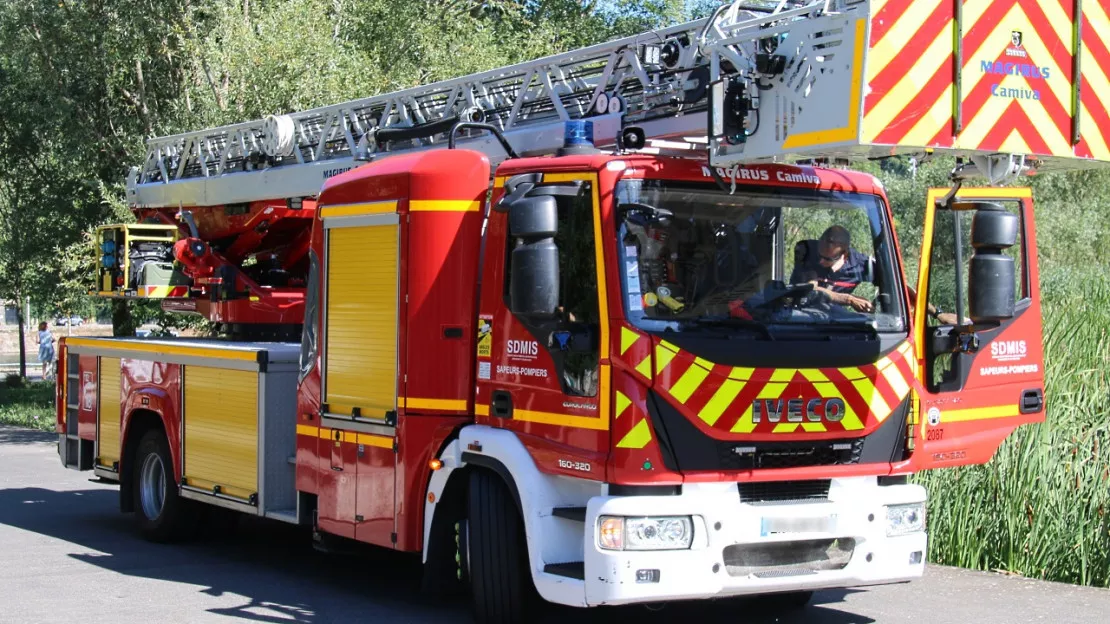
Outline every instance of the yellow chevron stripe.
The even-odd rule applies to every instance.
[[[1100,160],[1110,160],[1110,146],[1103,138],[1101,133],[1096,129],[1092,131],[1093,125],[1089,123],[1085,128],[1086,131],[1082,132],[1083,139],[1087,141],[1090,150],[1093,157]],[[1085,104],[1080,106],[1082,113],[1081,118],[1087,120],[1091,119],[1089,110]]]
[[[801,369],[798,371],[802,374],[804,378],[812,383],[827,382],[828,380],[827,376],[822,373],[817,369]]]
[[[853,385],[860,394],[861,398],[868,403],[871,412],[879,422],[884,421],[891,411],[891,409],[876,388],[870,379],[866,378],[852,382]]]
[[[899,19],[894,26],[889,29],[882,39],[872,46],[869,55],[869,60],[874,59],[881,60],[883,65],[902,54],[907,41],[913,40],[920,26],[943,0],[919,0],[912,3]],[[876,8],[873,1],[871,9],[873,15],[877,14],[881,7]],[[869,73],[869,78],[874,76]]]
[[[661,342],[657,347],[655,352],[656,360],[656,366],[655,371],[657,375],[662,372],[677,354],[678,349],[665,342]],[[649,377],[650,375],[645,375]]]
[[[730,379],[745,381],[750,380],[755,368],[734,367],[727,377]]]
[[[777,399],[781,396],[788,384],[784,383],[766,383],[755,398],[764,399]]]
[[[637,333],[623,326],[621,328],[621,343],[620,354],[623,355],[640,337]]]
[[[631,404],[631,400],[620,391],[616,391],[616,407],[615,418],[619,419],[623,413]]]
[[[635,449],[643,449],[651,440],[651,432],[646,418],[640,420],[620,441],[617,445],[618,448]]]
[[[1064,10],[1060,2],[1039,0],[1037,3],[1051,26],[1051,30],[1058,34],[1068,54],[1071,55],[1073,51],[1072,30],[1072,21]],[[1034,37],[1039,45],[1044,46],[1044,42],[1038,37]],[[1027,48],[1029,42],[1027,38],[1022,44]],[[1034,58],[1043,58],[1036,54]],[[1009,30],[1019,30],[1017,27]],[[1029,33],[1033,31],[1022,31]]]
[[[782,368],[780,369],[775,369],[772,373],[770,379],[771,382],[790,382],[794,377],[797,372],[797,369]]]
[[[952,123],[953,106],[952,104],[954,96],[953,87],[949,84],[938,99],[928,109],[901,140],[902,144],[921,146],[930,146],[930,141],[946,126]]]
[[[741,434],[751,433],[755,428],[755,423],[752,422],[753,408],[750,404],[742,415],[730,430],[733,433],[743,433]]]
[[[912,346],[909,340],[903,342],[901,346],[896,351],[900,353],[907,358],[912,358]]]
[[[724,381],[710,400],[702,410],[698,413],[699,418],[708,425],[713,426],[719,419],[723,413],[732,403],[741,390],[745,387],[746,382],[733,380],[729,379]]]
[[[818,422],[817,423],[811,422],[805,422],[801,424],[804,431],[809,432],[826,432],[827,430],[826,426],[822,423]]]
[[[866,115],[863,135],[864,141],[871,142],[881,132],[889,128],[895,118],[901,118],[904,123],[914,123],[919,117],[908,113],[907,109],[911,107],[920,114],[925,112],[932,102],[916,102],[920,94],[920,87],[930,80],[943,65],[952,48],[951,28],[946,28],[926,49],[920,58],[876,105]],[[928,10],[913,20],[908,20],[905,15],[883,40],[897,46],[899,55],[908,38],[892,39],[890,35],[897,29],[905,29],[914,32],[939,2],[930,1]],[[948,100],[948,114],[951,115],[951,100]],[[916,13],[916,8],[907,10],[907,14]]]
[[[670,388],[669,393],[683,405],[697,389],[702,384],[709,374],[709,370],[695,363],[688,368],[674,385]]]
[[[883,376],[890,385],[899,399],[903,399],[908,393],[910,388],[901,371],[897,366],[892,365],[880,370]]]

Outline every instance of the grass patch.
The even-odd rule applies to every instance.
[[[28,383],[20,387],[11,387],[5,384],[0,386],[0,423],[20,426],[45,431],[55,431],[55,410],[54,406],[55,384],[51,381]]]
[[[929,471],[914,478],[929,490],[930,561],[976,569],[1002,570],[1027,576],[1087,585],[1110,586],[1110,279],[1098,270],[1072,268],[1042,273],[1047,416],[1045,424],[1019,427],[986,465]]]

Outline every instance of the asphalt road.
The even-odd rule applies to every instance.
[[[315,624],[365,622],[470,622],[466,604],[430,605],[418,592],[419,566],[415,559],[380,550],[352,558],[318,553],[311,549],[307,534],[285,525],[249,520],[229,534],[211,533],[187,545],[162,546],[142,542],[131,529],[131,518],[118,512],[116,487],[91,481],[91,474],[65,470],[58,461],[52,435],[0,426],[0,623],[67,622],[129,624],[228,622],[295,622]],[[1110,622],[1110,591],[932,566],[919,582],[859,590],[818,592],[810,608],[794,613],[767,613],[750,601],[673,604],[657,609],[630,607],[583,610],[550,606],[536,622],[586,624],[619,621],[641,624],[664,622],[713,622],[837,624],[862,623],[932,623]]]

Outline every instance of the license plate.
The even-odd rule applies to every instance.
[[[780,534],[803,533],[831,533],[835,527],[836,515],[816,517],[763,517],[761,521],[761,536]]]

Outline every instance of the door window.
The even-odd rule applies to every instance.
[[[554,360],[563,392],[571,396],[597,396],[600,352],[597,338],[600,326],[597,286],[597,272],[591,184],[587,182],[581,185],[577,194],[572,196],[556,195],[558,211],[555,243],[559,251],[559,279],[558,316],[550,321],[536,322],[517,317],[536,338],[540,345],[545,345]],[[507,267],[504,289],[507,299],[512,273],[511,251],[519,243],[510,236],[507,245]]]
[[[938,206],[936,210],[929,266],[927,300],[926,325],[929,329],[926,335],[946,334],[957,326],[970,324],[968,303],[970,262],[973,254],[971,226],[974,212]],[[963,358],[957,353],[939,353],[927,359],[928,387],[933,391],[959,389],[967,373],[963,368],[970,363],[970,358]],[[1015,304],[1028,299],[1030,290],[1023,259],[1022,223],[1018,230],[1017,243],[1002,252],[1013,259],[1015,267]],[[1020,222],[1022,215],[1021,202],[1012,200],[991,200],[1016,216]]]

